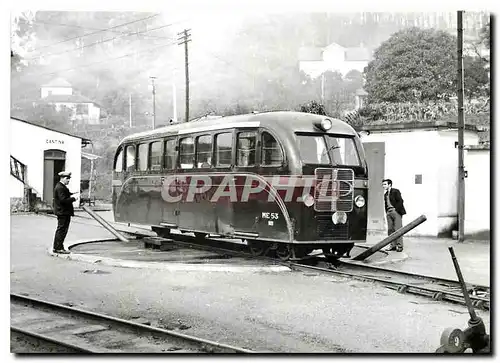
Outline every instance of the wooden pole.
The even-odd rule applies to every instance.
[[[465,183],[464,160],[464,81],[463,58],[463,11],[457,11],[457,74],[458,116],[458,209],[458,242],[464,242],[465,201]]]

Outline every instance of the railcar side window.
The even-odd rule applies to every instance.
[[[160,170],[161,166],[161,142],[157,141],[150,144],[150,150],[149,157],[150,169],[153,170]]]
[[[116,155],[115,164],[115,169],[114,167],[115,172],[121,172],[123,168],[123,149],[121,148],[117,156]]]
[[[126,152],[125,157],[126,155],[126,171],[131,171],[135,170],[135,147],[132,145],[130,145],[126,147]]]
[[[216,152],[215,151],[216,162],[216,166],[221,167],[230,166],[232,162],[232,155],[233,135],[229,131],[225,133],[221,133],[216,135],[215,140],[215,146]]]
[[[197,163],[197,168],[207,168],[211,167],[212,163],[212,139],[211,135],[198,136],[197,141],[196,153]]]
[[[176,158],[176,140],[174,139],[170,139],[165,142],[165,163],[164,165],[165,169],[173,169],[175,168]]]
[[[237,151],[237,166],[251,166],[255,165],[256,145],[256,132],[242,132],[238,134]]]
[[[195,155],[194,150],[194,141],[192,137],[187,137],[189,138],[184,138],[180,139],[180,151],[179,155],[180,159],[180,167],[184,169],[189,169],[193,168],[194,164]]]
[[[267,132],[262,132],[262,165],[268,165],[266,166],[275,165],[281,165],[283,162],[283,156],[282,151],[277,141],[272,135]]]
[[[144,143],[140,144],[139,143],[138,152],[138,170],[143,171],[147,170],[148,164],[148,144]]]

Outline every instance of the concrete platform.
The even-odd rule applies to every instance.
[[[176,246],[171,250],[163,251],[144,248],[144,242],[140,240],[131,240],[128,244],[112,238],[108,239],[94,239],[71,241],[66,242],[65,247],[72,252],[68,254],[54,254],[50,248],[48,253],[56,257],[72,260],[112,266],[134,268],[146,268],[170,271],[187,271],[236,272],[287,272],[292,271],[287,267],[276,264],[236,257],[232,258],[208,251],[193,250]]]

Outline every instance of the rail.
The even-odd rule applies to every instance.
[[[159,353],[163,352],[204,353],[239,353],[248,354],[257,352],[247,349],[233,346],[135,322],[38,299],[11,293],[11,330],[25,335],[29,335],[38,339],[65,346],[82,352],[95,353]],[[39,322],[43,320],[43,326]]]

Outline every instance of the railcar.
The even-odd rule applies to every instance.
[[[365,243],[367,230],[368,172],[363,147],[355,130],[345,122],[329,117],[306,113],[281,111],[231,116],[176,124],[127,136],[119,144],[115,153],[112,187],[113,212],[116,221],[147,225],[160,236],[167,236],[172,228],[194,234],[201,240],[210,234],[230,238],[246,240],[255,256],[273,251],[280,259],[301,258],[316,249],[322,249],[325,254],[339,257],[350,251],[355,243]]]

